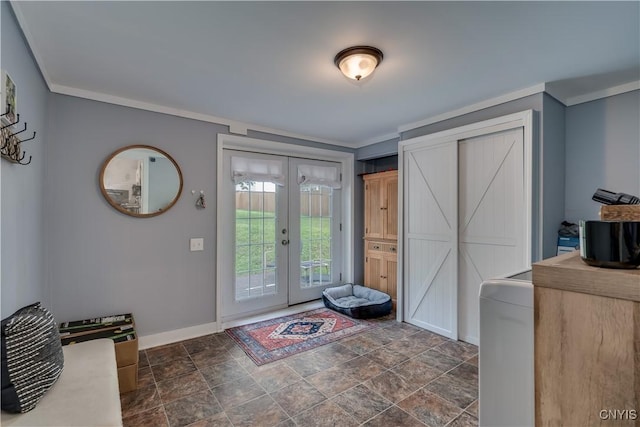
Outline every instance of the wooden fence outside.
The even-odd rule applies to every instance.
[[[236,193],[236,209],[245,210],[262,211],[264,207],[264,212],[275,212],[275,193],[248,192],[240,191]],[[323,194],[307,192],[301,192],[301,215],[317,217],[321,216],[326,217],[330,216],[330,203],[331,199],[329,194]]]

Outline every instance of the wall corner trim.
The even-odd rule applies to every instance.
[[[39,70],[49,90],[51,91],[52,83],[50,78],[44,66],[44,62],[42,58],[33,46],[36,46],[33,42],[33,37],[27,25],[23,14],[20,8],[20,2],[15,0],[10,0],[9,3],[10,4],[19,26],[26,40],[28,47],[31,52]]]

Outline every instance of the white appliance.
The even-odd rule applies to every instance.
[[[481,284],[479,299],[480,326],[479,349],[479,426],[534,426],[534,341],[533,290],[531,269],[508,277],[488,280]]]

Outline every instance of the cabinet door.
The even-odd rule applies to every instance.
[[[372,252],[368,252],[365,261],[365,285],[371,288],[386,292],[386,281],[384,284],[382,278],[383,274],[383,270],[385,267],[383,257],[381,253]]]
[[[382,212],[383,214],[382,185],[382,179],[365,179],[365,237],[370,238],[383,238],[384,234]]]
[[[386,282],[387,293],[390,295],[395,306],[397,295],[397,257],[394,255],[385,255],[385,259],[384,266],[385,266],[383,275]]]
[[[384,208],[384,238],[387,239],[397,240],[398,236],[398,176],[396,175],[386,177],[383,182],[383,190],[385,199]]]

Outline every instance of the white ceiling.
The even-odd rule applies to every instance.
[[[265,127],[347,146],[358,146],[397,135],[398,127],[545,82],[565,99],[640,80],[640,2],[628,2],[153,2],[12,2],[12,6],[51,90],[126,104],[167,107],[180,114],[211,116],[249,124],[249,128]],[[333,64],[334,55],[345,47],[361,44],[373,45],[384,51],[384,60],[374,75],[358,84],[347,80]]]

